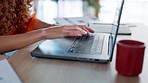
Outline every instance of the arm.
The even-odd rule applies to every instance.
[[[41,30],[37,30],[37,31],[28,32],[23,34],[14,35],[0,36],[0,53],[5,53],[5,52],[17,49],[22,48],[36,42],[40,40],[42,40],[42,36],[41,32],[43,32]]]
[[[85,26],[81,26],[77,27],[79,26],[59,26],[61,27],[51,28],[46,28],[43,30],[40,29],[28,32],[21,34],[14,35],[0,36],[0,53],[5,53],[5,52],[13,50],[22,48],[29,45],[44,39],[52,39],[59,38],[67,36],[81,36],[87,34],[87,31],[85,30],[86,29],[90,32],[93,32],[93,30]],[[86,28],[84,30],[84,27]]]

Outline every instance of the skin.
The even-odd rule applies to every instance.
[[[40,21],[37,26],[38,30],[30,31],[32,32],[27,32],[22,34],[10,35],[4,36],[0,36],[0,52],[1,54],[6,52],[22,48],[32,44],[39,41],[46,39],[51,39],[60,38],[68,36],[80,36],[85,35],[90,32],[92,33],[95,31],[86,26],[81,25],[77,26],[51,26],[51,24],[48,24],[44,22]],[[43,29],[40,29],[44,27],[47,27]]]

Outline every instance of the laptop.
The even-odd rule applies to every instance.
[[[104,33],[92,33],[79,37],[67,37],[56,39],[50,39],[46,40],[43,42],[36,48],[31,52],[31,56],[36,57],[44,58],[61,59],[66,60],[83,61],[89,62],[102,63],[107,63],[112,61],[113,54],[116,41],[116,39],[120,23],[121,16],[124,2],[124,0],[120,1],[119,0],[118,6],[116,10],[114,22],[112,26],[112,30],[110,34]]]

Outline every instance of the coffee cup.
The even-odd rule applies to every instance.
[[[144,57],[145,45],[143,42],[134,40],[121,40],[117,42],[117,46],[116,59],[116,69],[119,74],[126,76],[137,76],[142,72],[143,62]]]

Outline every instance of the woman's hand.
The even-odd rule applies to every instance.
[[[59,26],[52,28],[47,28],[43,30],[44,38],[47,39],[47,38],[50,39],[60,38],[68,36],[80,36],[85,35],[90,32],[92,33],[95,31],[90,28],[84,25],[72,26],[73,25],[69,26],[71,25],[67,26],[69,25],[66,26]]]
[[[94,31],[88,27],[86,26],[80,25],[78,26],[53,26],[55,28],[49,28],[41,29],[33,31],[27,32],[27,33],[12,35],[0,36],[0,53],[4,53],[12,50],[19,49],[34,43],[40,41],[40,40],[49,39],[61,38],[67,36],[81,36],[86,34],[90,32],[93,33]],[[7,41],[12,41],[10,42]]]

